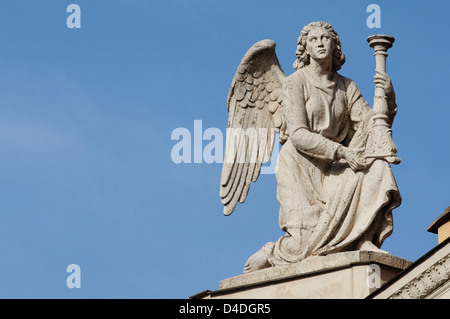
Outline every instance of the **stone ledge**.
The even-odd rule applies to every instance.
[[[332,254],[325,256],[312,256],[296,264],[279,267],[272,267],[222,280],[219,285],[219,291],[224,289],[243,288],[255,285],[269,284],[274,282],[308,276],[343,268],[347,268],[356,265],[372,264],[373,263],[390,267],[401,270],[407,268],[412,262],[402,258],[386,253],[367,251],[351,251]]]

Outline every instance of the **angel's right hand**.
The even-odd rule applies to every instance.
[[[352,170],[356,172],[357,171],[365,168],[366,166],[364,162],[350,149],[346,147],[342,146],[341,145],[338,149],[337,154],[339,159],[344,159],[349,165]]]

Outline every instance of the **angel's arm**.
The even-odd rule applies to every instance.
[[[366,118],[372,116],[372,111],[369,105],[363,97],[360,91],[355,82],[347,78],[343,78],[346,90],[346,94],[351,124],[350,129],[350,137],[354,134],[365,121]]]
[[[305,105],[305,100],[302,88],[290,78],[287,78],[283,86],[283,105],[285,118],[287,125],[287,127],[291,141],[297,150],[307,155],[317,158],[332,161],[338,158],[337,150],[342,146],[338,143],[330,140],[315,132],[311,132],[307,124],[308,123]]]
[[[353,131],[357,130],[367,117],[372,115],[372,111],[369,105],[363,97],[358,87],[355,82],[347,78],[344,78],[346,90],[346,94],[348,103],[350,117]],[[387,96],[388,108],[388,113],[386,114],[388,117],[388,124],[392,125],[395,116],[397,111],[397,107],[395,99],[395,94],[391,84],[390,89]],[[387,79],[384,81],[389,82],[390,81],[386,74]]]

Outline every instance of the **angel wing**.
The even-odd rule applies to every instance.
[[[282,81],[286,76],[281,67],[277,58],[275,50],[276,44],[271,40],[262,40],[251,47],[243,58],[235,74],[229,91],[227,105],[229,113],[224,162],[221,179],[220,192],[221,201],[224,206],[224,214],[229,215],[233,212],[238,202],[243,203],[247,196],[251,182],[256,182],[259,176],[262,164],[270,161],[275,141],[275,133],[280,133],[280,144],[286,140],[286,126],[282,112]]]

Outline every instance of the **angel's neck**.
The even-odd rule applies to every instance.
[[[316,60],[311,58],[310,63],[306,66],[311,73],[315,74],[318,78],[323,79],[329,80],[329,81],[333,79],[334,73],[332,69],[332,61],[331,59],[321,60]]]

